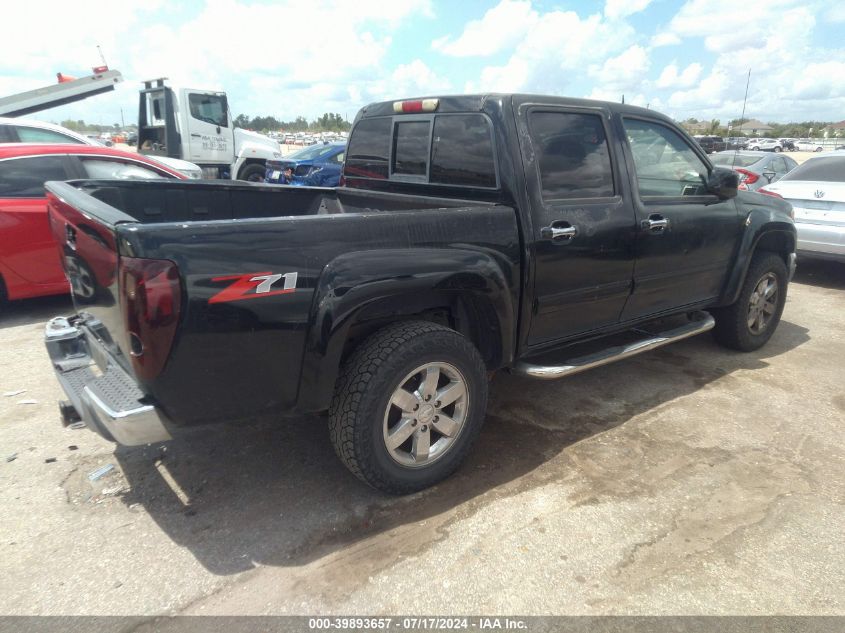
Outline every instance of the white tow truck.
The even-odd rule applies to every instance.
[[[281,158],[281,148],[278,142],[266,136],[234,127],[226,92],[171,87],[165,84],[166,78],[144,81],[144,88],[140,91],[138,133],[138,152],[155,157],[171,157],[190,161],[202,167],[205,177],[256,181],[264,181],[266,159]]]

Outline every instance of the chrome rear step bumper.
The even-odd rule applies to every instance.
[[[155,406],[147,402],[144,395],[132,378],[116,363],[108,360],[105,367],[97,367],[90,346],[95,344],[87,338],[83,329],[64,317],[56,317],[48,322],[45,329],[45,343],[58,380],[80,418],[90,428],[108,440],[125,445],[141,445],[171,439],[161,414]]]
[[[709,313],[701,311],[692,314],[688,323],[658,333],[645,333],[642,339],[624,345],[609,347],[588,355],[567,359],[564,364],[552,365],[540,365],[520,360],[510,369],[511,373],[542,380],[555,380],[633,356],[711,330],[715,325],[715,320]]]

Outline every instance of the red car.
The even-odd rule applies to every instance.
[[[133,179],[167,178],[184,179],[183,175],[144,156],[111,148],[76,144],[31,144],[9,143],[0,145],[0,300],[7,299],[12,300],[66,293],[70,290],[61,265],[60,252],[52,235],[47,216],[47,205],[43,183],[50,180],[128,178]],[[74,288],[74,292],[81,296],[97,287],[95,280],[91,278],[92,288]]]

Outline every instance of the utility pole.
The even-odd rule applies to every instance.
[[[121,118],[121,127],[124,128],[125,128],[124,116],[123,112],[123,108],[121,106],[120,110]]]

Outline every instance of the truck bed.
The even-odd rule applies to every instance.
[[[477,204],[463,200],[383,193],[362,190],[251,184],[242,182],[216,181],[195,182],[189,181],[142,181],[82,180],[68,183],[74,188],[122,212],[126,217],[109,214],[120,222],[155,223],[252,219],[280,217],[454,208]],[[84,198],[78,198],[77,203],[85,204]]]
[[[102,349],[94,356],[102,365],[117,366],[132,377],[166,418],[180,425],[242,418],[245,400],[253,414],[324,410],[328,406],[342,344],[353,321],[383,318],[399,305],[448,306],[471,293],[502,315],[508,352],[516,335],[515,315],[521,286],[521,249],[516,209],[503,204],[347,189],[309,188],[227,182],[79,180],[47,183],[51,225],[71,280],[82,271],[96,286],[93,296],[73,298],[90,346]],[[162,372],[149,380],[133,371],[133,358],[122,306],[125,296],[120,271],[129,258],[165,261],[177,266],[181,295],[177,329]],[[296,287],[283,293],[281,280],[265,295],[259,295],[250,280],[262,275],[293,276]]]

